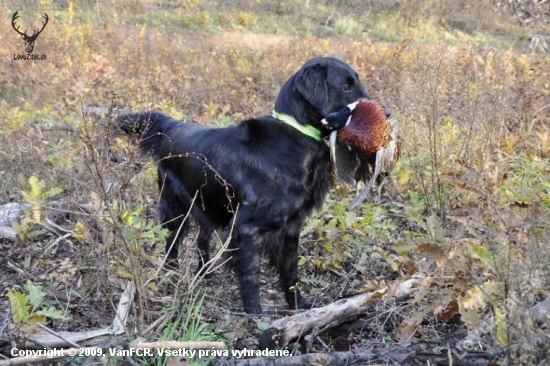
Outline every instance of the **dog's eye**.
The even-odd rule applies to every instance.
[[[352,85],[348,83],[346,84],[345,84],[343,88],[344,92],[350,92],[352,89]]]

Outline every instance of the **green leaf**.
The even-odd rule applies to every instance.
[[[492,263],[492,256],[490,252],[482,245],[481,245],[474,243],[470,243],[470,255],[472,258],[481,260],[483,263],[490,266]]]
[[[400,185],[404,185],[410,181],[412,176],[411,172],[408,170],[402,170],[397,174],[397,178]]]
[[[15,222],[11,223],[12,228],[14,229],[19,239],[19,240],[23,241],[26,237],[26,236],[28,229],[28,225],[22,224],[16,223],[18,222]]]
[[[308,285],[316,287],[324,287],[328,285],[328,284],[325,280],[320,277],[322,276],[310,276],[308,277],[302,277],[300,281]]]
[[[495,308],[495,315],[497,322],[497,326],[496,337],[499,343],[505,346],[508,344],[507,334],[507,330],[506,317],[505,313],[501,311],[497,308]]]
[[[29,197],[31,202],[35,202],[39,200],[42,191],[45,186],[45,182],[40,180],[35,176],[34,175],[30,177],[28,181],[30,186],[31,186],[31,190],[28,196]]]
[[[41,303],[46,294],[43,292],[41,287],[39,286],[34,285],[30,280],[27,280],[25,287],[29,294],[28,299],[30,303],[33,307],[33,310],[37,308]]]
[[[8,298],[10,302],[12,313],[13,320],[15,324],[20,324],[24,322],[28,319],[30,314],[28,302],[27,298],[24,294],[20,292],[15,289],[8,290]]]
[[[52,188],[46,191],[40,198],[42,199],[46,199],[51,198],[63,192],[63,189],[58,187],[54,188]]]
[[[51,319],[64,320],[69,320],[70,318],[65,316],[62,312],[52,307],[48,307],[36,312],[37,315],[43,315]]]
[[[22,325],[21,329],[28,333],[34,333],[39,323],[40,324],[45,324],[46,322],[46,317],[43,315],[38,314],[34,313],[28,320],[27,319],[24,325]]]
[[[263,331],[267,329],[268,327],[269,329],[270,324],[266,322],[261,322],[257,323],[257,329],[261,331]]]

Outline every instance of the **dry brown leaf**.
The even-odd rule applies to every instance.
[[[471,185],[466,182],[464,182],[456,180],[452,182],[454,187],[454,188],[463,190],[479,194],[481,192],[477,188]]]
[[[438,321],[443,322],[447,321],[453,318],[459,311],[459,306],[457,301],[453,300],[445,307],[444,308],[440,306],[435,309],[434,308],[434,313],[436,316]]]
[[[419,304],[423,301],[429,289],[432,285],[433,284],[433,280],[431,277],[427,277],[423,279],[422,280],[418,286],[418,287],[414,294],[413,303],[418,305]]]
[[[465,309],[461,307],[460,308],[461,321],[465,324],[466,328],[470,330],[475,329],[479,326],[480,322],[480,318],[479,313],[477,310],[473,309]],[[460,307],[460,302],[459,305]]]
[[[476,286],[467,291],[466,295],[461,299],[461,306],[465,309],[476,309],[481,307],[485,305],[485,295],[483,291],[479,286]]]
[[[531,204],[529,202],[521,201],[516,201],[518,200],[514,201],[512,205],[517,207],[524,208],[528,208]]]
[[[429,243],[416,244],[416,250],[415,250],[419,257],[424,257],[430,263],[437,261],[445,257],[445,253],[438,245]]]
[[[363,285],[361,289],[361,292],[372,292],[377,290],[381,288],[382,287],[386,287],[385,283],[384,282],[380,283],[379,281],[375,280],[371,280]]]
[[[418,326],[422,323],[425,314],[422,312],[417,312],[410,318],[406,319],[400,324],[396,333],[396,338],[400,344],[408,343],[416,331]]]

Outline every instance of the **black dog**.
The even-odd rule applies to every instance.
[[[146,153],[151,152],[158,165],[160,200],[160,217],[164,226],[172,232],[166,243],[169,258],[177,261],[178,247],[188,223],[182,222],[189,209],[198,224],[199,270],[209,259],[209,243],[214,229],[234,226],[230,247],[237,250],[232,253],[234,267],[239,276],[241,294],[245,312],[254,314],[261,313],[259,290],[260,258],[262,251],[268,254],[271,265],[278,270],[281,285],[290,308],[309,308],[299,293],[290,289],[297,284],[297,260],[299,236],[306,219],[314,208],[320,209],[331,184],[331,171],[329,149],[322,139],[330,131],[322,132],[321,120],[330,112],[339,110],[349,103],[368,96],[355,71],[342,61],[331,58],[311,59],[285,84],[277,98],[273,115],[246,120],[239,125],[226,128],[208,128],[195,123],[181,123],[159,113],[149,112],[120,116],[118,120],[124,131],[138,136],[141,150]]]

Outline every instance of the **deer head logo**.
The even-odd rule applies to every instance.
[[[45,21],[43,24],[42,29],[39,30],[35,29],[30,37],[27,33],[27,30],[24,32],[19,31],[19,25],[16,29],[16,19],[19,19],[18,11],[16,11],[12,18],[12,26],[15,31],[20,34],[23,39],[25,43],[25,48],[27,53],[32,53],[33,51],[35,42],[37,38],[45,28],[48,22],[49,18],[47,14],[44,15]]]

